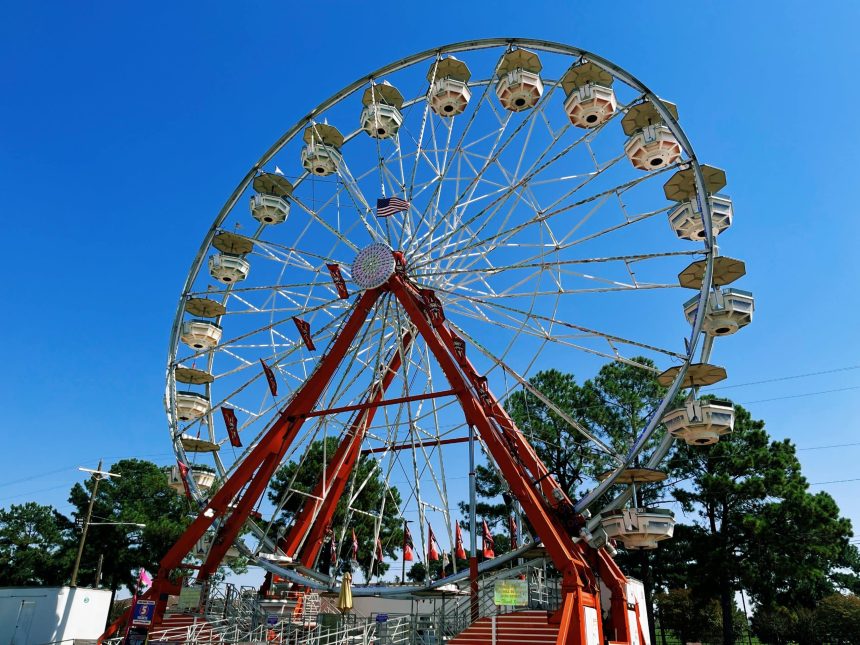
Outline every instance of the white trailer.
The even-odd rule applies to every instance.
[[[14,645],[40,645],[63,642],[70,643],[95,642],[104,630],[110,607],[111,594],[110,590],[62,587],[1,587],[0,592],[0,643]]]

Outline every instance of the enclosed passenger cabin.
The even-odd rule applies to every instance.
[[[271,225],[283,223],[288,217],[290,208],[288,197],[293,193],[293,186],[284,176],[273,173],[263,173],[254,178],[253,187],[256,192],[251,198],[250,207],[252,216],[262,224]]]
[[[427,72],[427,80],[431,83],[428,95],[428,101],[432,110],[441,117],[452,117],[463,113],[466,108],[471,97],[471,91],[467,85],[471,74],[465,63],[451,56],[435,61]]]
[[[177,391],[175,398],[176,415],[180,421],[191,421],[202,417],[210,410],[210,404],[208,398],[201,394],[190,391]]]
[[[735,418],[733,405],[729,401],[715,400],[688,400],[684,406],[673,410],[664,416],[662,422],[673,437],[682,439],[689,445],[705,446],[717,443],[721,436],[732,432]]]
[[[225,284],[231,284],[242,281],[247,277],[250,270],[250,265],[242,256],[220,253],[211,255],[208,263],[210,275],[215,279]]]
[[[496,86],[496,94],[505,109],[514,112],[524,111],[535,106],[543,93],[543,85],[540,75],[542,64],[536,54],[524,49],[515,49],[505,53],[502,57],[496,70],[498,78]]]
[[[190,347],[197,350],[214,348],[220,341],[222,336],[222,329],[220,325],[210,321],[199,319],[183,320],[180,337],[181,341]]]
[[[593,128],[609,120],[617,109],[617,102],[614,91],[611,86],[614,79],[610,73],[590,62],[584,62],[572,66],[561,79],[561,83],[566,95],[564,109],[569,119],[574,126],[586,129]]]
[[[403,98],[399,91],[388,83],[384,82],[380,84],[373,84],[365,90],[362,100],[364,106],[360,118],[360,127],[372,137],[379,139],[387,139],[395,136],[403,122],[403,117],[400,109],[403,103]]]
[[[313,124],[304,130],[303,139],[306,144],[301,153],[301,162],[306,171],[317,176],[326,176],[335,173],[342,162],[341,148],[344,142],[344,137],[335,127],[325,124]]]
[[[664,185],[664,192],[668,199],[679,202],[669,213],[669,224],[679,238],[694,241],[702,240],[706,237],[700,202],[697,195],[694,170],[691,166],[675,173]],[[726,184],[726,176],[724,170],[704,165],[701,168],[711,214],[713,234],[716,237],[731,226],[733,214],[733,206],[730,197],[718,193]]]
[[[680,145],[668,127],[664,123],[661,115],[650,101],[646,100],[629,108],[622,120],[622,128],[629,138],[624,147],[625,153],[635,168],[647,171],[656,170],[675,163],[681,158],[682,151]],[[673,104],[662,100],[663,105],[677,120],[677,107]]]
[[[192,555],[196,556],[197,558],[204,559],[207,557],[213,542],[213,537],[212,533],[205,533],[195,545]],[[225,561],[231,561],[240,558],[241,554],[237,547],[231,545],[227,550],[224,557]]]
[[[645,550],[657,548],[658,542],[673,536],[675,522],[673,514],[669,509],[644,508],[631,508],[606,511],[601,513],[601,524],[608,538],[620,541],[627,550]]]
[[[754,298],[751,292],[730,288],[711,291],[708,297],[708,307],[703,324],[702,330],[710,336],[723,336],[732,334],[751,322],[754,310]],[[698,308],[699,297],[697,296],[684,303],[684,309],[687,320],[692,324],[695,319]]]
[[[191,467],[190,473],[194,480],[196,485],[205,494],[213,486],[215,479],[215,475],[214,471],[211,467],[195,465]],[[184,494],[185,490],[180,471],[177,465],[165,467],[163,470],[166,474],[169,486],[179,494]]]

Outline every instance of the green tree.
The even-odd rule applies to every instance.
[[[653,362],[646,358],[633,358],[634,364],[618,361],[603,366],[594,379],[578,385],[574,376],[553,369],[539,372],[529,381],[530,387],[514,392],[505,402],[505,408],[562,488],[574,499],[580,496],[582,482],[592,480],[615,465],[611,458],[580,430],[577,425],[621,455],[628,453],[666,395],[666,389],[657,382]],[[479,467],[476,471],[477,491],[484,501],[479,506],[478,513],[497,525],[511,513],[511,504],[498,502],[508,488],[492,469]],[[630,554],[621,554],[620,559],[629,571],[643,582],[653,638],[653,602],[654,584],[651,571],[651,554],[641,551]],[[662,485],[637,485],[637,504],[647,506],[665,495]],[[646,462],[658,441],[656,436],[649,440],[633,465],[640,466]],[[594,505],[599,508],[612,497],[608,495]],[[461,511],[466,513],[466,504],[460,504]]]
[[[372,575],[383,575],[391,565],[384,562],[377,562],[373,571],[370,570],[375,550],[376,523],[380,522],[379,535],[384,554],[394,558],[402,547],[402,519],[398,515],[401,502],[400,495],[396,487],[389,487],[376,461],[362,455],[352,473],[352,484],[348,484],[344,495],[338,502],[331,523],[337,540],[343,534],[338,557],[347,561],[351,553],[351,530],[355,530],[358,543],[358,564],[368,581]],[[279,521],[284,526],[289,526],[299,512],[306,496],[293,493],[286,495],[288,489],[308,493],[312,492],[324,470],[324,464],[328,466],[339,444],[337,437],[327,437],[324,444],[322,440],[313,442],[306,453],[303,462],[291,462],[283,466],[277,471],[270,484],[269,499],[276,504],[285,502]],[[349,512],[346,501],[351,489],[358,492],[352,504],[352,509],[359,512]]]
[[[46,585],[51,586],[63,584],[71,570],[72,561],[68,542],[72,523],[53,508],[32,502],[19,505],[13,505],[8,509],[0,509],[0,586]]]
[[[143,567],[151,571],[157,570],[159,561],[179,537],[190,521],[188,502],[168,486],[163,472],[155,463],[137,459],[125,459],[114,464],[110,470],[121,477],[100,481],[93,509],[92,525],[88,532],[78,580],[83,584],[94,581],[99,554],[104,554],[102,573],[108,587],[114,591],[124,585],[131,591],[135,583],[136,570]],[[90,479],[83,484],[75,484],[70,493],[69,500],[76,508],[74,516],[81,521],[85,518],[94,480]],[[128,525],[107,525],[100,522],[114,522],[144,524],[144,528],[139,529]],[[75,544],[80,537],[77,532],[74,538]]]
[[[796,615],[788,608],[781,606],[759,607],[752,618],[752,629],[756,636],[767,645],[786,645],[792,641],[796,631]]]
[[[552,369],[539,372],[529,380],[530,386],[554,404],[555,409],[547,404],[538,396],[528,389],[519,390],[510,395],[504,404],[508,413],[535,449],[538,455],[564,491],[572,498],[576,498],[584,477],[593,477],[606,466],[605,455],[597,451],[589,439],[566,420],[565,416],[585,426],[589,424],[591,408],[602,406],[595,389],[577,385],[574,375]]]
[[[674,495],[686,512],[698,514],[701,520],[691,555],[690,583],[701,599],[716,595],[720,603],[723,617],[722,641],[727,645],[735,644],[735,629],[732,619],[735,591],[745,588],[755,602],[765,608],[785,602],[796,615],[802,609],[807,610],[826,593],[856,574],[857,550],[848,542],[852,534],[850,522],[838,516],[838,508],[826,493],[810,494],[791,441],[771,441],[762,421],[756,420],[741,406],[735,406],[735,433],[709,448],[685,447],[678,450],[670,465],[675,471],[690,479],[688,487],[674,489]]]
[[[657,382],[653,361],[643,357],[636,357],[633,364],[617,361],[604,365],[593,380],[587,381],[583,387],[591,394],[586,398],[593,403],[583,412],[591,430],[606,441],[618,454],[627,455],[654,415],[655,411],[666,396],[667,390]],[[630,552],[622,551],[618,558],[618,562],[626,572],[642,581],[649,620],[651,642],[655,642],[655,629],[654,594],[656,590],[654,567],[655,562],[673,565],[657,549],[656,553],[643,550]],[[641,507],[652,507],[666,494],[663,483],[641,483],[635,485],[633,503]],[[646,464],[662,438],[661,433],[654,433],[636,457],[632,467],[641,467]],[[599,508],[608,500],[608,496],[595,505]],[[679,396],[676,402],[679,406],[682,400]]]
[[[659,610],[660,628],[671,631],[683,642],[712,640],[714,635],[719,633],[721,626],[720,608],[716,600],[708,600],[704,601],[694,596],[690,589],[672,589],[655,596],[656,605]]]
[[[836,645],[860,643],[860,598],[854,595],[831,594],[823,599],[815,609],[816,623],[821,640],[826,640]]]

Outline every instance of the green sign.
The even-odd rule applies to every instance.
[[[524,606],[528,605],[528,585],[526,580],[505,580],[496,582],[494,588],[494,604],[500,606]]]
[[[202,591],[200,587],[182,587],[179,596],[179,609],[180,611],[189,609],[194,610],[198,608],[200,603],[201,591]]]

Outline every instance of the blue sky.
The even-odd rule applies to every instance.
[[[171,453],[161,404],[168,335],[183,280],[205,230],[237,182],[271,142],[313,106],[353,80],[394,59],[447,42],[497,35],[533,37],[570,43],[612,59],[679,106],[681,122],[701,159],[726,169],[737,218],[720,242],[728,255],[746,260],[749,274],[737,285],[756,293],[756,321],[741,333],[718,343],[714,360],[728,368],[730,389],[721,390],[766,420],[771,434],[795,440],[809,481],[858,480],[816,486],[833,493],[845,514],[860,525],[860,445],[817,448],[858,442],[856,415],[860,398],[860,354],[856,346],[858,218],[852,193],[858,145],[856,63],[860,48],[852,31],[860,16],[854,3],[834,3],[811,10],[807,3],[675,2],[625,4],[479,2],[442,5],[427,3],[216,3],[137,9],[122,3],[47,3],[8,3],[0,29],[4,98],[0,105],[0,181],[5,230],[2,331],[5,369],[0,373],[5,449],[0,455],[0,507],[32,499],[67,510],[66,493],[81,476],[74,467],[133,456],[169,463]],[[775,378],[819,372],[830,373],[774,382]]]

